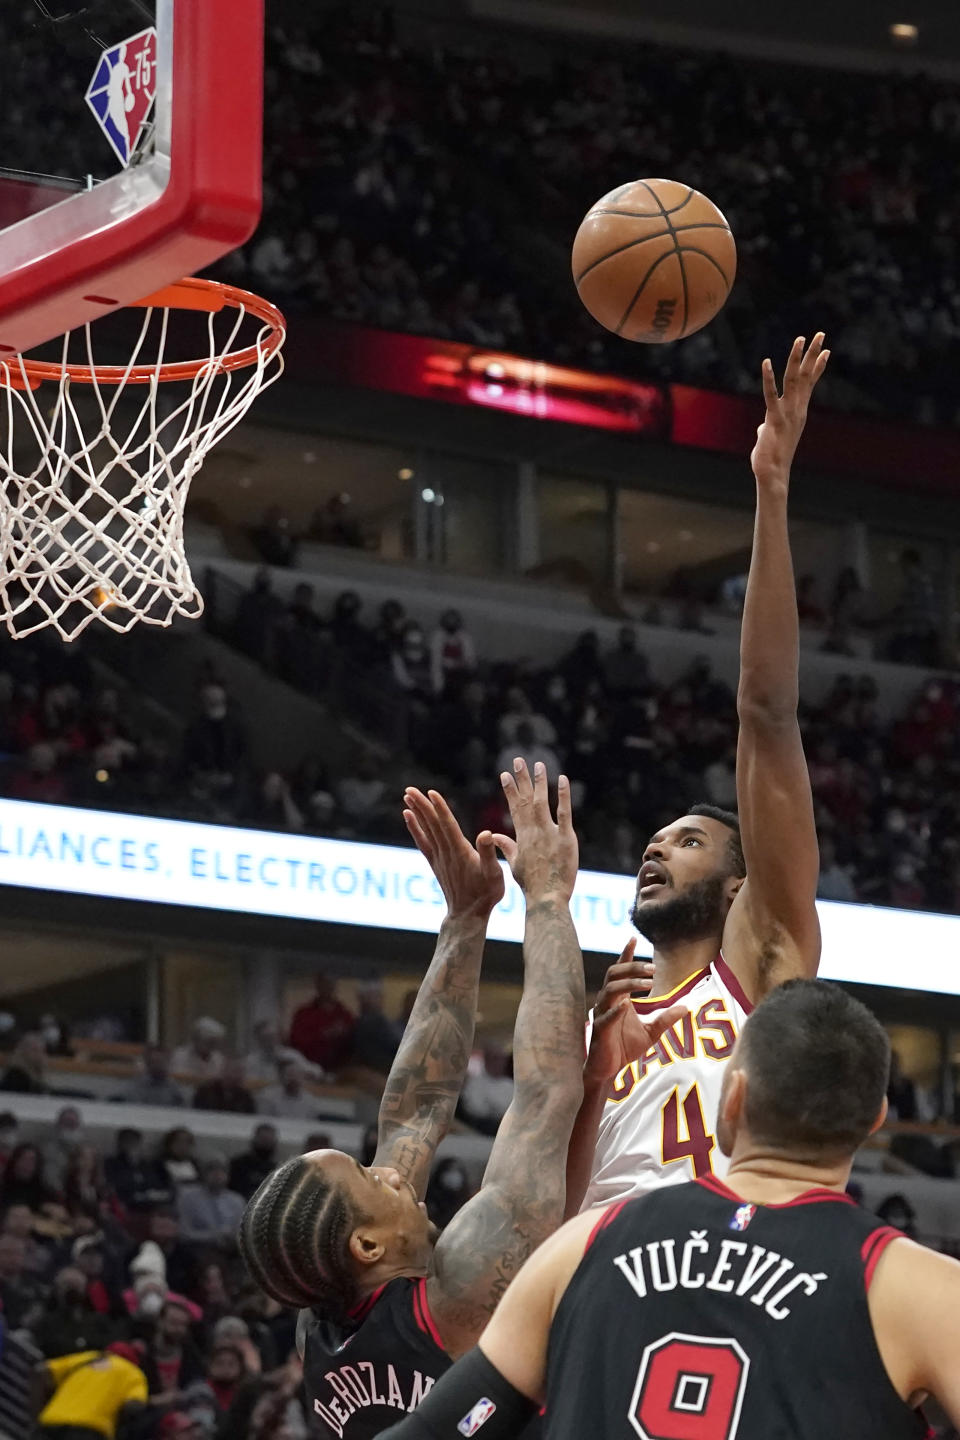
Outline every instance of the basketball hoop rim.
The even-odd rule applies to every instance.
[[[31,390],[45,382],[112,385],[164,383],[193,380],[204,371],[230,372],[268,363],[281,347],[286,337],[286,321],[278,306],[255,293],[215,280],[192,277],[175,283],[123,308],[185,310],[215,314],[227,308],[242,310],[263,322],[270,332],[269,336],[231,353],[194,361],[112,366],[34,361],[17,356],[0,363],[0,387],[22,388],[25,381]]]

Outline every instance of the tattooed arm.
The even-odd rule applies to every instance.
[[[453,1117],[472,1049],[482,955],[489,914],[504,894],[504,881],[491,832],[482,832],[474,848],[464,837],[451,811],[438,793],[406,790],[404,817],[409,832],[433,869],[447,902],[447,914],[441,926],[433,959],[422,983],[386,1084],[380,1108],[378,1146],[373,1165],[394,1167],[422,1199],[425,1191],[433,1156]]]
[[[563,1221],[567,1146],[582,1094],[584,991],[582,956],[568,906],[577,874],[577,843],[572,824],[569,782],[560,777],[556,825],[550,815],[544,766],[537,764],[533,784],[523,761],[517,761],[516,776],[501,776],[518,837],[495,836],[525,894],[524,987],[514,1032],[514,1097],[495,1139],[480,1192],[458,1214],[437,1241],[427,1295],[446,1348],[455,1356],[474,1344],[506,1288],[527,1257]]]

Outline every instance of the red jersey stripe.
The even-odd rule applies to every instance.
[[[612,1204],[603,1211],[590,1233],[584,1248],[584,1254],[590,1248],[598,1234],[611,1223],[628,1202],[624,1200]]]
[[[865,1289],[869,1290],[878,1263],[889,1244],[896,1240],[905,1238],[903,1232],[893,1227],[885,1226],[873,1231],[866,1239],[861,1249],[861,1253],[864,1263],[864,1279]]]
[[[820,1187],[811,1189],[786,1202],[748,1202],[745,1197],[735,1192],[716,1175],[700,1176],[694,1182],[712,1190],[719,1195],[738,1204],[755,1203],[758,1207],[775,1210],[813,1203],[837,1202],[855,1205],[856,1203],[849,1195]]]
[[[427,1283],[425,1278],[421,1278],[414,1287],[415,1303],[418,1299],[421,1313],[425,1324],[425,1328],[439,1349],[445,1352],[445,1347],[431,1312],[427,1295]]]
[[[724,958],[721,951],[715,963],[715,967],[718,977],[747,1015],[751,1013],[755,1007],[746,995],[737,977]]]
[[[362,1300],[348,1312],[349,1321],[358,1321],[364,1319],[380,1297],[386,1287],[385,1284],[380,1286],[373,1292]]]

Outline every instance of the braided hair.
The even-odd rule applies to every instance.
[[[256,1283],[281,1304],[292,1307],[315,1307],[334,1322],[343,1322],[354,1301],[354,1279],[348,1248],[350,1234],[363,1217],[356,1211],[343,1187],[325,1178],[322,1169],[297,1155],[267,1176],[247,1205],[238,1233],[241,1256]]]

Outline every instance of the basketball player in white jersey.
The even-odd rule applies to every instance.
[[[799,337],[790,351],[780,395],[769,359],[761,371],[766,414],[750,459],[756,482],[756,527],[742,622],[737,767],[738,815],[701,805],[656,832],[647,845],[638,877],[633,924],[653,946],[652,966],[633,961],[634,940],[608,974],[591,1020],[584,1100],[570,1145],[566,1214],[631,1197],[653,1188],[726,1172],[715,1131],[723,1072],[746,1015],[772,988],[789,979],[816,976],[821,938],[815,904],[819,859],[810,783],[797,719],[799,628],[788,528],[788,492],[792,462],[805,424],[810,397],[830,357],[821,332],[808,345]],[[654,1048],[643,1053],[639,1020],[680,1002],[690,1013],[669,1028]],[[649,983],[649,997],[636,996]]]

